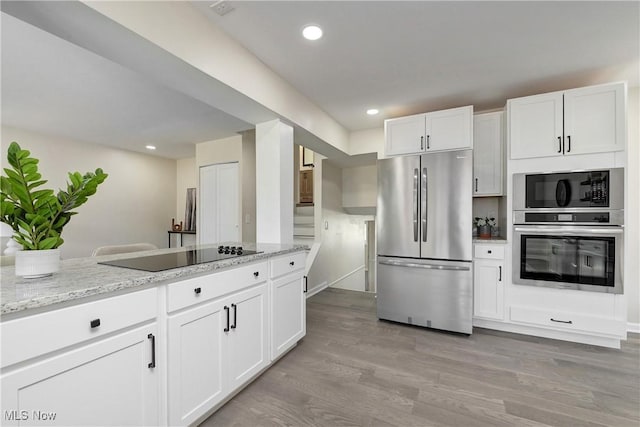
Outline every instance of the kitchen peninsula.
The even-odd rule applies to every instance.
[[[62,261],[60,272],[48,278],[32,280],[16,278],[12,267],[2,267],[2,301],[0,307],[2,405],[5,425],[32,424],[48,420],[65,425],[192,425],[209,415],[295,345],[306,333],[303,277],[307,248],[299,245],[243,244],[244,248],[259,253],[156,272],[149,272],[99,264],[104,261],[181,252],[185,247]],[[215,244],[188,248],[213,249]]]

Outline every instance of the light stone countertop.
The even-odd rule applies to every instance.
[[[501,237],[481,238],[473,237],[473,242],[474,244],[478,243],[480,244],[484,243],[493,244],[507,244],[508,242],[507,238]]]
[[[201,245],[103,256],[61,260],[60,271],[49,277],[38,279],[25,279],[16,277],[13,265],[0,267],[0,314],[18,313],[25,310],[43,307],[122,290],[162,283],[169,281],[185,279],[232,266],[263,260],[293,252],[308,250],[308,246],[295,244],[259,244],[243,243],[242,246],[247,250],[254,250],[262,253],[156,272],[151,272],[98,264],[98,262],[126,258],[179,252],[189,249],[217,248],[218,245]]]

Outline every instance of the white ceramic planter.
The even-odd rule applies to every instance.
[[[15,253],[15,275],[25,278],[39,278],[49,276],[58,271],[60,262],[60,249],[40,250],[21,250]]]

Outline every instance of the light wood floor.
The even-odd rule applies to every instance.
[[[375,299],[369,294],[333,289],[328,289],[307,300],[307,335],[298,346],[201,425],[206,426],[463,426],[640,426],[640,336],[631,333],[621,350],[616,350],[476,328],[470,337],[444,333],[376,320]]]

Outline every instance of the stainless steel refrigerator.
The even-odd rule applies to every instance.
[[[377,240],[377,312],[378,318],[416,325],[468,334],[472,332],[472,167],[472,149],[411,156],[396,157],[378,161]]]

